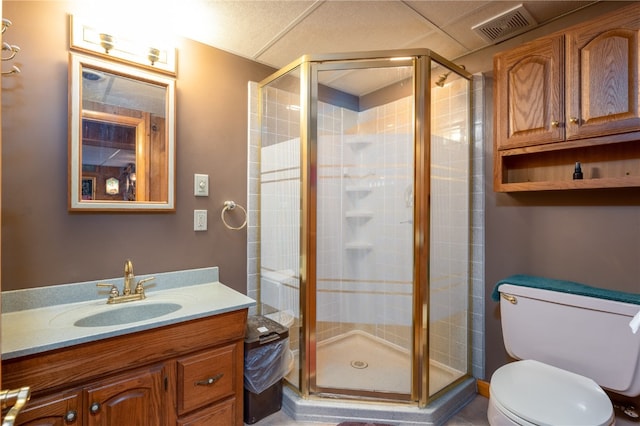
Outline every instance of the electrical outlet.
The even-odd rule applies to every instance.
[[[194,174],[194,196],[209,196],[209,176],[205,174]]]
[[[194,231],[206,231],[207,229],[207,210],[194,210]]]

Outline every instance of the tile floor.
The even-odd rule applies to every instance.
[[[445,426],[486,426],[489,424],[486,415],[488,403],[488,399],[479,395],[444,425]],[[253,426],[337,426],[333,423],[301,422],[296,421],[290,417],[282,410],[265,418],[253,424]]]

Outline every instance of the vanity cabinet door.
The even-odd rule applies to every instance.
[[[559,142],[564,141],[564,37],[559,36],[537,40],[498,55],[494,58],[495,88],[494,108],[495,112],[495,132],[496,146],[497,150]]]
[[[574,30],[567,33],[567,124],[566,133],[567,139],[578,139],[636,131],[640,130],[639,77],[639,50],[640,14],[637,10],[630,12],[621,12],[578,27]]]
[[[164,385],[165,369],[163,365],[157,365],[144,369],[134,371],[101,381],[84,388],[85,420],[86,426],[121,426],[125,425],[136,426],[157,425],[161,426],[168,424],[164,414],[167,401]]]
[[[16,418],[16,426],[78,426],[82,424],[81,399],[81,392],[78,390],[71,390],[40,398],[31,399]]]

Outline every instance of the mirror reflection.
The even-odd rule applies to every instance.
[[[174,80],[166,77],[123,65],[72,54],[71,82],[70,169],[70,210],[173,210],[174,126]]]

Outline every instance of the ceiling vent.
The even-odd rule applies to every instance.
[[[524,32],[528,29],[538,24],[526,9],[521,4],[488,20],[474,26],[472,28],[478,35],[486,41],[492,43],[496,43]]]

